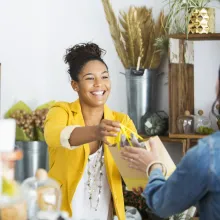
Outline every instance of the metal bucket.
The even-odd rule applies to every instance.
[[[142,120],[142,118],[145,114],[147,112],[152,112],[156,110],[156,86],[157,80],[158,73],[157,75],[157,70],[143,69],[139,69],[138,71],[134,68],[130,68],[132,69],[126,69],[125,75],[126,79],[127,102],[128,108],[128,114],[133,121],[139,133],[144,133],[144,124]]]
[[[27,142],[17,141],[15,146],[23,150],[23,158],[22,160],[17,162],[15,170],[15,179],[20,182],[29,177],[30,177],[34,176],[37,170],[37,169],[42,168],[47,170],[48,168],[48,148],[45,142],[37,141]]]

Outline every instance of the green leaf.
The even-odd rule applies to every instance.
[[[26,134],[20,127],[16,126],[16,141],[30,141],[31,140]]]
[[[14,105],[6,112],[5,117],[6,118],[10,118],[13,113],[18,110],[23,110],[28,113],[32,113],[32,111],[29,107],[29,106],[24,103],[25,102],[20,101]]]
[[[52,100],[54,101],[51,101],[42,105],[36,108],[38,109],[35,110],[47,109],[51,108],[55,103],[57,101]]]
[[[40,128],[36,128],[37,136],[37,140],[41,141],[45,141],[44,135],[41,129]]]

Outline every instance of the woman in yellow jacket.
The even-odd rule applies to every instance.
[[[65,57],[65,62],[69,67],[68,72],[72,80],[71,83],[73,89],[78,93],[79,99],[72,103],[62,102],[58,102],[49,111],[45,124],[45,138],[49,148],[49,159],[50,165],[49,175],[60,183],[62,194],[62,204],[61,209],[69,212],[73,219],[87,219],[91,220],[95,219],[106,220],[112,219],[112,213],[113,207],[119,220],[125,220],[125,212],[121,177],[109,150],[107,146],[115,143],[115,137],[120,130],[120,122],[135,132],[136,130],[133,123],[127,115],[110,110],[105,104],[109,95],[111,88],[110,75],[107,66],[102,58],[104,50],[100,49],[96,44],[90,43],[77,45],[67,50]]]

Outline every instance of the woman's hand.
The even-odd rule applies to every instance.
[[[138,196],[139,196],[143,193],[144,189],[141,187],[140,187],[136,189],[134,188],[133,187],[132,192]]]
[[[108,145],[111,144],[107,141],[107,137],[116,137],[118,132],[120,131],[120,124],[119,122],[103,119],[100,124],[96,126],[96,135],[98,139],[98,140],[102,141],[106,144]]]
[[[129,167],[139,170],[145,173],[148,166],[148,165],[154,161],[155,161],[159,160],[158,151],[156,145],[152,139],[149,140],[151,151],[146,150],[146,149],[134,147],[125,147],[121,152],[121,157],[126,160],[129,161]],[[155,168],[157,168],[156,166]]]

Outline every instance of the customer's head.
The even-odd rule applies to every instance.
[[[84,43],[82,44],[78,44],[66,50],[65,61],[69,67],[68,72],[72,80],[71,84],[73,89],[78,93],[81,102],[92,107],[96,107],[104,104],[106,101],[110,92],[111,84],[109,76],[108,67],[102,59],[102,55],[106,52],[97,45],[93,43]]]

